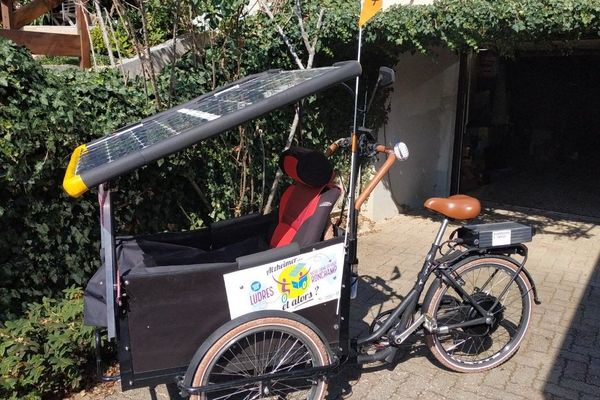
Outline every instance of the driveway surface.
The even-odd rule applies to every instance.
[[[508,219],[527,222],[535,226],[538,232],[530,246],[530,256],[527,265],[538,287],[542,305],[534,307],[530,330],[519,351],[514,357],[498,368],[480,374],[460,374],[444,370],[429,359],[429,349],[417,338],[401,349],[397,364],[387,367],[371,368],[345,367],[341,374],[330,383],[330,398],[375,399],[515,399],[600,399],[600,225],[593,222],[572,220],[565,216],[546,214],[524,209],[508,211],[496,209],[485,211],[481,220],[492,221]],[[359,242],[360,274],[359,295],[353,306],[352,330],[356,333],[364,331],[377,313],[398,304],[411,287],[437,229],[438,219],[428,214],[404,215],[371,226],[370,232],[362,233]],[[154,396],[146,389],[121,393],[117,390],[101,397],[116,400],[169,399],[170,395],[164,386],[157,388]],[[93,394],[89,393],[75,398],[91,398]]]

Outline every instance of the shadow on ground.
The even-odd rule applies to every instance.
[[[600,256],[598,256],[594,270],[583,293],[558,354],[554,360],[550,374],[547,376],[545,385],[543,389],[547,399],[600,399],[600,314],[599,310],[600,306]]]
[[[355,338],[371,333],[371,323],[380,314],[399,304],[404,298],[404,294],[399,294],[389,283],[400,279],[402,274],[397,266],[393,268],[393,276],[387,280],[378,276],[362,275],[359,280],[358,295],[351,305],[351,337]],[[345,398],[351,396],[353,386],[359,383],[362,375],[384,370],[394,370],[397,364],[413,357],[429,357],[428,349],[418,336],[414,335],[407,339],[405,343],[400,346],[394,362],[387,364],[358,365],[350,361],[341,367],[340,372],[330,379],[327,399],[334,400]]]

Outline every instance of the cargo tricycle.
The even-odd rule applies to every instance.
[[[292,71],[272,70],[252,75],[73,150],[63,187],[74,198],[97,186],[100,212],[102,265],[85,290],[85,323],[106,330],[108,339],[116,343],[122,390],[175,382],[183,395],[197,399],[324,398],[328,380],[345,363],[393,363],[398,347],[414,333],[423,336],[434,357],[446,368],[460,372],[478,372],[501,365],[517,351],[529,327],[534,302],[538,302],[535,284],[525,265],[532,228],[518,223],[470,224],[465,222],[479,216],[479,200],[463,195],[427,199],[424,207],[440,215],[441,225],[412,288],[398,306],[377,316],[368,332],[359,337],[349,337],[350,310],[358,278],[357,240],[358,217],[363,202],[396,162],[408,158],[408,149],[403,142],[390,147],[377,143],[367,128],[357,128],[356,118],[351,134],[320,150],[292,147],[282,152],[278,167],[294,182],[281,194],[276,212],[266,215],[254,214],[217,222],[198,230],[117,237],[114,226],[113,199],[116,178],[284,106],[339,84],[358,96],[347,83],[361,75],[361,65],[354,60],[327,67]],[[345,188],[339,186],[329,157],[340,150],[350,153],[349,179]],[[386,159],[361,192],[359,188],[360,161],[380,155]],[[377,87],[393,82],[392,70],[382,67]],[[465,223],[444,240],[450,220]],[[345,216],[344,223],[330,221],[333,208]],[[365,113],[373,97],[359,112]]]

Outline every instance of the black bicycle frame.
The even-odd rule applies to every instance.
[[[448,224],[448,219],[444,219],[435,239],[428,253],[414,285],[401,303],[393,310],[388,318],[375,330],[371,334],[356,339],[355,344],[359,347],[373,342],[388,334],[395,326],[403,315],[407,313],[412,316],[416,311],[418,306],[418,301],[429,279],[432,274],[456,290],[463,300],[472,306],[482,317],[460,323],[441,327],[434,327],[432,331],[448,331],[455,329],[484,324],[493,324],[494,314],[487,311],[464,290],[462,286],[453,275],[456,265],[460,262],[480,255],[500,255],[511,260],[518,265],[518,269],[506,285],[490,310],[494,309],[498,304],[500,299],[523,270],[529,279],[529,274],[524,267],[527,257],[527,247],[521,244],[509,246],[498,249],[490,249],[470,248],[452,253],[452,258],[445,255],[436,260],[435,256],[443,246],[442,238]],[[390,353],[390,348],[386,348],[374,354],[358,356],[359,363],[377,361],[388,357]],[[506,254],[518,253],[524,257],[523,262],[518,262]],[[536,287],[532,279],[530,279],[535,303],[539,304]],[[403,334],[409,328],[403,327],[403,331],[394,333],[399,336]],[[491,277],[484,286],[492,279]]]

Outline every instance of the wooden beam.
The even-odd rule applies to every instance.
[[[34,32],[51,33],[57,33],[64,34],[77,35],[78,33],[76,26],[48,25],[27,25],[20,29],[26,31]]]
[[[8,30],[0,29],[0,36],[4,37],[18,44],[26,47],[34,54],[40,54],[56,56],[70,56],[81,57],[81,47],[79,35],[75,35],[48,33],[32,32],[16,30]]]
[[[80,68],[91,68],[91,60],[90,56],[91,48],[89,39],[88,24],[86,14],[83,8],[87,0],[83,0],[77,3],[76,10],[76,19],[78,35],[79,39],[80,51]]]
[[[0,9],[2,17],[2,28],[7,29],[11,29],[13,25],[14,14],[13,7],[13,0],[1,0]]]
[[[35,0],[13,11],[13,22],[12,29],[18,29],[30,23],[40,16],[51,10],[63,2],[63,0]]]

